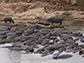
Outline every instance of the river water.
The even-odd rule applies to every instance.
[[[27,53],[24,51],[11,51],[8,49],[4,48],[0,48],[0,63],[84,63],[84,57],[81,56],[83,55],[79,55],[77,51],[77,53],[71,53],[73,52],[68,53],[64,52],[61,54],[69,54],[74,55],[70,58],[64,59],[56,59],[58,60],[52,59],[53,55],[53,54],[48,55],[48,56],[43,57],[42,58],[40,54],[28,53]],[[79,26],[75,25],[76,26],[72,25],[74,26],[67,26],[68,30],[69,31],[80,32],[84,34],[84,29],[83,25],[81,26],[77,25]],[[0,47],[7,45],[11,45],[9,42],[8,44],[4,44],[0,45]]]

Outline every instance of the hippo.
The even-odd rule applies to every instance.
[[[29,21],[26,23],[35,24],[35,22],[31,20],[32,21]]]
[[[73,44],[75,41],[72,39],[65,39],[67,40],[63,40],[65,41],[67,45]]]
[[[17,31],[13,34],[16,35],[20,35],[18,36],[22,35],[23,31]]]
[[[33,37],[37,39],[44,37],[43,36],[43,34],[39,32],[37,33],[33,33]]]
[[[84,48],[84,44],[81,44],[77,46],[81,47],[83,50]]]
[[[54,42],[58,42],[59,40],[60,39],[55,39]]]
[[[82,33],[78,32],[79,33],[75,32],[73,32],[69,35],[76,37],[82,37],[84,35]]]
[[[20,47],[13,47],[7,48],[10,50],[20,51],[25,50],[23,48],[19,46]]]
[[[66,34],[60,34],[60,38],[63,40],[72,39],[73,41],[73,39],[70,35]]]
[[[40,53],[41,54],[44,50],[44,48],[39,48],[38,50],[33,53]]]
[[[42,43],[40,44],[43,45],[49,44],[50,39],[44,39]]]
[[[53,40],[57,39],[57,37],[55,36],[50,36],[50,39]]]
[[[1,33],[0,31],[0,36],[5,35],[6,35],[6,32],[2,31]]]
[[[70,58],[74,55],[67,54],[63,54],[63,55],[57,57],[53,57],[53,59],[63,59]]]
[[[61,26],[63,19],[64,18],[58,17],[51,17],[47,19],[46,22],[50,22],[53,26],[53,23],[60,23]]]
[[[13,38],[13,42],[22,41],[23,42],[30,39],[33,39],[35,37],[25,36],[21,36],[23,35]]]
[[[44,35],[48,34],[48,33],[52,31],[44,28],[41,30],[39,31]]]
[[[49,24],[51,23],[47,22],[35,21],[37,24],[45,25],[46,26],[51,25]]]
[[[25,30],[30,29],[40,29],[42,28],[38,25],[32,24],[33,25],[29,25],[25,27]]]
[[[63,52],[61,48],[60,51],[59,49],[57,54],[56,52],[53,56],[53,59],[57,59],[62,52]]]
[[[80,50],[79,52],[79,56],[80,55],[84,54],[84,50]]]
[[[8,39],[14,39],[15,37],[19,37],[19,35],[14,35],[14,34],[10,36],[9,35]]]
[[[20,45],[21,44],[15,43],[10,47],[7,48],[10,50],[21,51],[25,49]]]
[[[34,29],[34,33],[36,33],[40,31],[38,29]]]
[[[7,35],[2,35],[0,38],[1,39],[6,39],[7,37]]]
[[[0,44],[3,44],[12,42],[12,40],[10,39],[3,39],[5,40],[1,39],[0,40]]]
[[[34,33],[34,29],[30,28],[32,29],[28,29],[24,31],[24,35],[26,36]]]
[[[60,32],[64,30],[68,30],[67,29],[66,27],[62,28],[57,28],[53,30],[59,32]]]
[[[45,22],[41,22],[41,25],[49,26],[50,24],[51,23]]]
[[[9,30],[13,27],[11,26],[1,26],[0,29],[0,31],[6,31],[6,33],[8,29]]]
[[[14,25],[14,20],[10,17],[5,17],[4,20],[6,24],[8,20],[11,24],[11,21]]]
[[[24,32],[24,29],[16,27],[12,28],[9,30],[13,32],[20,31]]]
[[[34,52],[34,49],[29,46],[25,44],[24,44],[26,48],[25,51],[28,52]]]
[[[20,51],[26,51],[33,52],[34,50],[34,49],[30,47],[27,45],[28,46],[22,45],[20,44],[16,42],[17,43],[12,44],[12,46],[8,46],[4,47],[10,49],[8,50]]]
[[[43,40],[42,38],[38,38],[38,40],[36,40],[36,44],[40,44],[44,41]]]
[[[84,43],[84,36],[82,36],[80,40],[80,41]]]
[[[50,51],[54,51],[57,50],[62,49],[63,52],[65,46],[67,45],[59,43],[55,43],[52,45],[48,45],[50,46],[45,47],[45,49],[42,53],[42,57],[47,55],[47,53],[48,55]],[[59,55],[58,53],[57,57]]]

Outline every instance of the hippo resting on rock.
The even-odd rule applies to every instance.
[[[53,26],[53,23],[60,23],[61,26],[63,19],[64,18],[58,17],[51,17],[46,20],[46,21],[51,23]]]
[[[11,21],[14,25],[14,20],[10,17],[5,17],[4,20],[6,24],[8,20],[11,24]]]

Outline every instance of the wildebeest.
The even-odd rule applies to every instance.
[[[53,23],[60,23],[61,26],[63,19],[64,18],[58,17],[51,17],[46,20],[46,21],[51,23],[53,26]]]
[[[14,25],[14,20],[10,17],[5,17],[4,20],[6,24],[8,20],[11,24],[11,21]]]

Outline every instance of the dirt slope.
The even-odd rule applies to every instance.
[[[83,11],[73,10],[67,10],[67,11],[62,8],[61,7],[63,6],[58,7],[57,5],[51,5],[45,2],[44,3],[39,1],[32,3],[28,1],[30,0],[16,0],[18,1],[14,0],[2,0],[4,1],[0,0],[1,4],[0,5],[0,21],[4,21],[2,20],[7,16],[8,16],[12,17],[15,21],[17,24],[17,22],[21,22],[25,23],[30,20],[35,20],[33,21],[37,20],[44,21],[48,18],[52,16],[57,16],[62,17],[65,21],[63,22],[70,23],[70,19],[72,21],[80,21],[78,20],[84,21],[84,12]],[[12,3],[9,3],[10,2]]]

